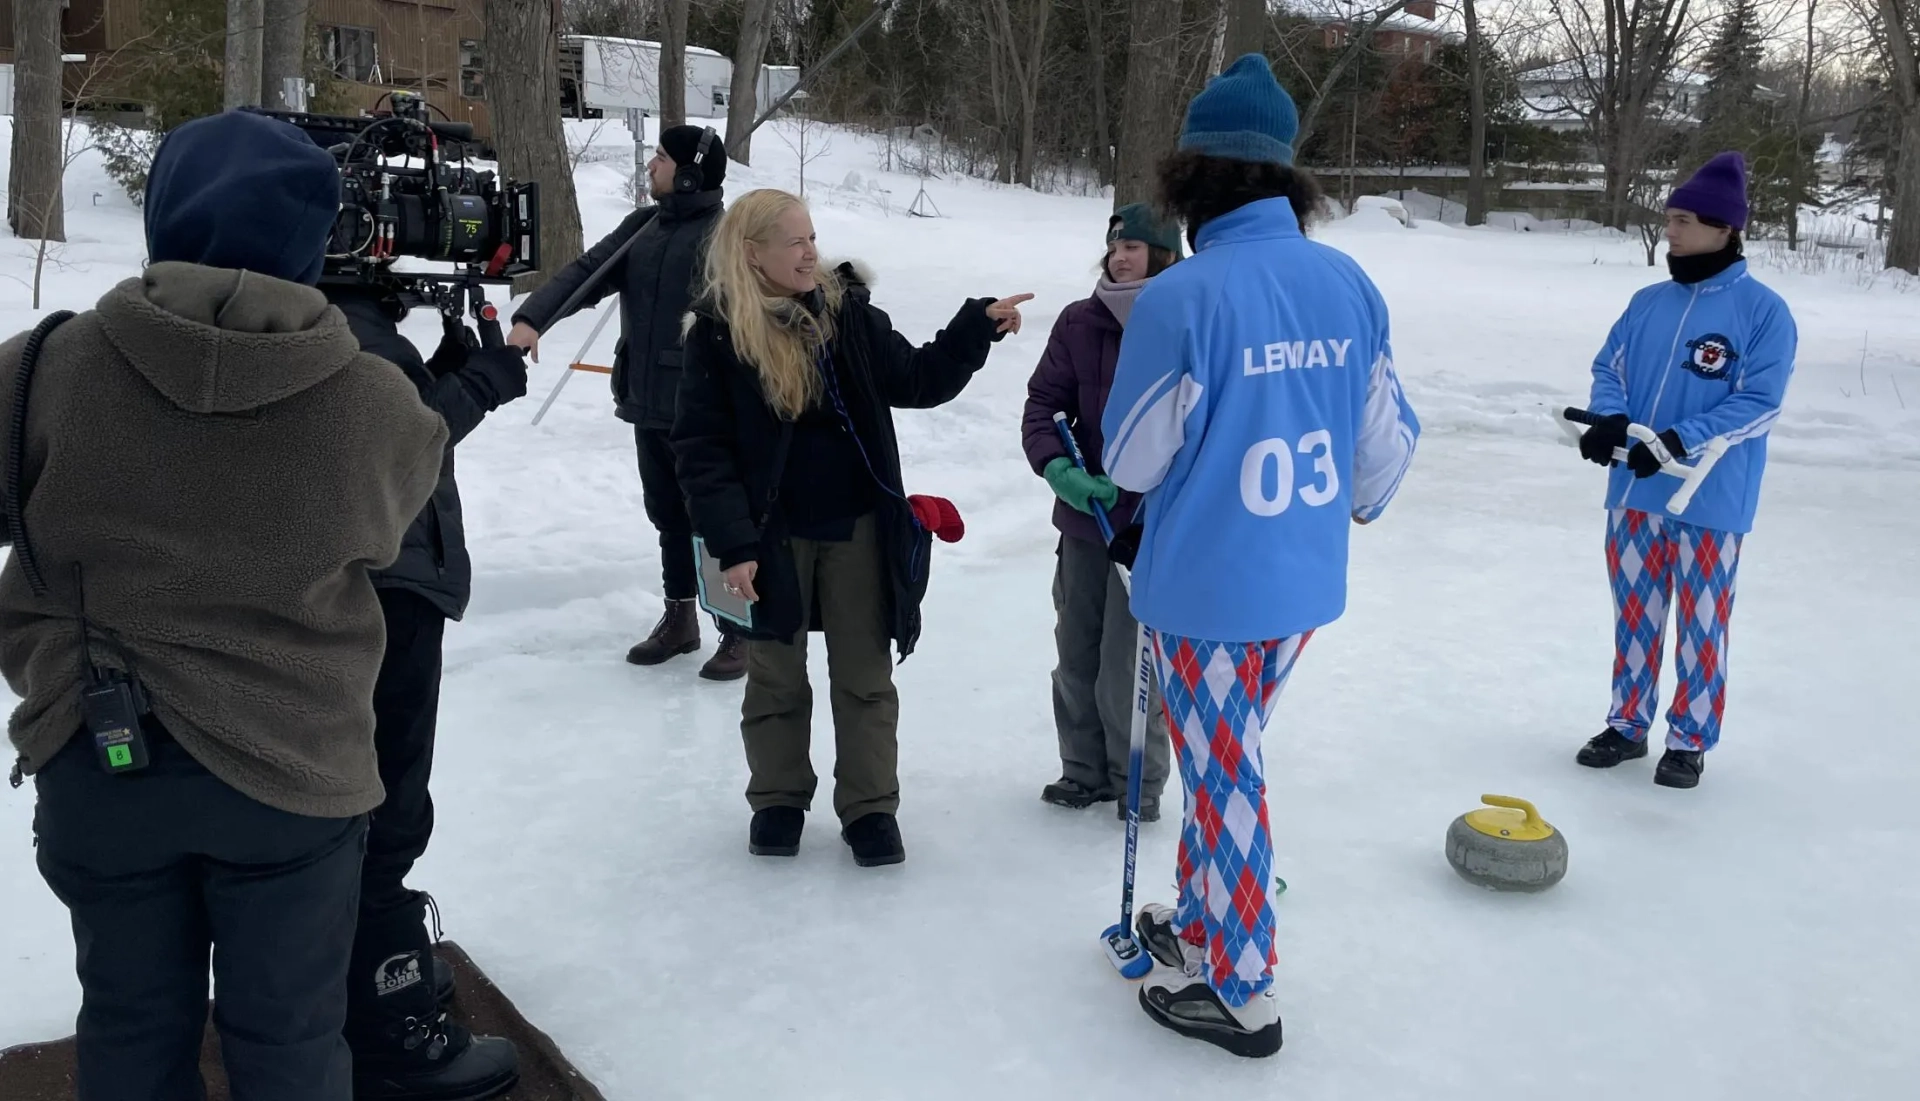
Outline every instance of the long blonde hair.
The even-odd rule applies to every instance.
[[[771,289],[748,261],[746,243],[771,244],[778,220],[795,207],[806,208],[803,199],[778,189],[760,189],[746,193],[729,206],[715,230],[707,251],[703,300],[727,323],[736,353],[757,370],[767,401],[783,419],[792,420],[820,397],[822,380],[814,359],[832,339],[843,291],[837,278],[822,265],[815,273],[826,304],[819,317],[795,299]]]

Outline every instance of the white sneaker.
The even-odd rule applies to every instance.
[[[1242,1057],[1265,1057],[1275,1055],[1282,1047],[1282,1027],[1277,999],[1271,985],[1241,1008],[1228,1007],[1204,980],[1204,956],[1192,956],[1179,972],[1156,971],[1140,988],[1139,1004],[1156,1022],[1183,1035],[1210,1042]]]
[[[1160,904],[1146,904],[1138,913],[1134,929],[1135,940],[1162,966],[1178,971],[1184,969],[1190,960],[1204,961],[1205,948],[1185,942],[1175,931],[1176,908]]]

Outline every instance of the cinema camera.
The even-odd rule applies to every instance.
[[[430,119],[427,104],[416,94],[395,91],[382,100],[391,106],[360,118],[265,110],[257,112],[295,125],[338,159],[342,178],[341,207],[328,248],[321,285],[370,285],[392,290],[408,308],[431,305],[451,320],[470,311],[489,345],[498,344],[498,316],[481,290],[538,270],[540,251],[538,183],[501,180],[494,172],[471,169],[466,161],[475,139],[470,125]],[[396,271],[392,262],[401,257],[458,265],[455,272]]]

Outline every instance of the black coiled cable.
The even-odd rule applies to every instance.
[[[28,403],[31,378],[45,338],[56,327],[75,316],[72,311],[56,311],[42,320],[30,334],[23,349],[14,385],[4,490],[7,527],[14,554],[35,596],[43,596],[47,590],[26,532],[21,487],[22,471],[25,463]]]

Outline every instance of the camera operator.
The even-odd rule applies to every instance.
[[[466,549],[453,450],[491,411],[527,392],[526,352],[516,347],[480,348],[457,318],[443,322],[443,341],[427,362],[396,326],[408,311],[396,292],[380,285],[327,283],[322,290],[345,315],[361,350],[400,366],[427,406],[444,417],[450,433],[432,497],[407,530],[397,560],[372,575],[386,623],[386,651],[373,692],[375,746],[385,799],[371,814],[361,881],[359,916],[348,975],[347,1039],[353,1053],[357,1101],[487,1097],[511,1085],[517,1077],[517,1053],[510,1040],[473,1035],[439,1008],[451,992],[451,972],[432,953],[426,921],[427,895],[406,888],[403,881],[430,841],[434,818],[429,786],[435,738],[445,622],[462,617],[471,592],[471,563]]]
[[[617,229],[532,296],[518,309],[507,341],[538,355],[539,333],[565,317],[558,310],[584,285],[578,308],[589,307],[616,293],[621,295],[622,338],[616,350],[612,386],[618,417],[634,425],[645,511],[659,534],[666,612],[649,637],[629,649],[628,662],[649,667],[701,648],[692,525],[669,441],[682,371],[682,320],[689,310],[709,239],[721,213],[727,158],[723,142],[708,128],[681,126],[665,129],[648,168],[653,205],[629,215]],[[715,619],[720,635],[717,651],[699,673],[709,680],[734,680],[746,675],[743,641],[729,622]],[[588,283],[624,245],[627,251],[594,285]]]
[[[216,1026],[233,1101],[351,1101],[351,1053],[341,1034],[367,813],[382,800],[371,709],[382,644],[381,608],[367,571],[394,562],[405,530],[431,496],[449,429],[391,364],[360,352],[345,320],[315,288],[339,206],[341,179],[333,158],[291,125],[231,112],[180,126],[163,141],[151,166],[144,203],[149,267],[109,291],[93,310],[0,347],[0,408],[8,409],[8,537],[14,549],[0,574],[0,667],[21,701],[9,726],[21,773],[35,776],[37,866],[71,915],[83,1001],[77,1023],[77,1098],[86,1101],[201,1097],[198,1067],[212,965]]]

